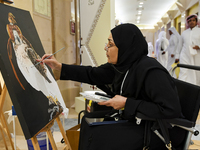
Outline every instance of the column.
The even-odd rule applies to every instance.
[[[52,32],[54,32],[55,47],[55,51],[59,50],[60,48],[65,47],[65,49],[56,54],[56,59],[60,62],[68,64],[75,64],[76,62],[76,54],[75,39],[75,35],[70,33],[70,29],[71,11],[71,4],[72,0],[59,0],[57,1],[53,0],[53,4],[54,24],[54,28]],[[57,82],[64,100],[67,107],[71,107],[75,102],[75,97],[79,95],[80,88],[80,84],[73,81],[60,81],[58,80]]]
[[[181,13],[181,33],[186,29],[185,24],[186,16],[186,12],[185,11]]]

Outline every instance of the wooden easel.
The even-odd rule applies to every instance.
[[[65,146],[63,149],[64,150],[72,150],[68,139],[65,133],[64,129],[60,120],[59,115],[56,118],[50,122],[41,130],[34,136],[31,139],[33,146],[35,150],[40,150],[40,149],[36,136],[41,132],[47,132],[48,137],[50,141],[51,145],[53,149],[53,150],[57,150],[57,148],[54,140],[53,137],[51,130],[50,130],[53,125],[55,120],[56,120],[58,125],[60,129],[60,131],[64,139],[66,145]]]
[[[4,0],[0,0],[0,4],[1,3],[5,4],[4,3],[8,4],[12,4],[14,2],[5,2]]]
[[[4,133],[6,134],[9,139],[12,149],[14,150],[14,147],[10,132],[9,132],[5,117],[4,118],[3,109],[2,111],[5,100],[5,98],[7,91],[7,89],[5,84],[5,82],[2,90],[1,85],[0,83],[0,89],[1,93],[0,94],[1,94],[0,101],[0,131],[2,135],[3,139],[6,149],[8,149],[8,148],[5,137]]]
[[[68,139],[66,135],[60,119],[59,114],[55,119],[51,120],[48,124],[35,135],[31,138],[32,143],[35,150],[40,150],[39,144],[36,137],[40,132],[47,132],[48,137],[50,141],[51,145],[53,149],[53,150],[57,150],[57,147],[55,142],[53,138],[53,136],[51,130],[50,130],[53,125],[55,120],[56,120],[58,125],[60,129],[60,131],[64,139],[66,145],[65,146],[63,149],[64,150],[72,150]],[[14,146],[12,140],[10,132],[9,132],[7,124],[2,110],[5,100],[6,92],[7,94],[7,89],[5,84],[5,82],[2,90],[1,85],[0,83],[0,95],[1,93],[0,102],[0,131],[2,135],[3,139],[6,149],[8,149],[8,148],[4,134],[5,133],[9,139],[12,149],[14,150]]]

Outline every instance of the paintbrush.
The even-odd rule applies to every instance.
[[[62,48],[49,56],[44,59],[44,60],[49,58],[57,53],[65,48],[64,46],[63,48]],[[36,66],[42,62],[43,60],[39,62],[34,65],[35,66]],[[33,67],[33,66],[32,65],[32,67]]]

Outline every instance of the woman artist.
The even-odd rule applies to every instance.
[[[150,117],[162,119],[182,117],[181,108],[177,94],[176,88],[172,78],[164,67],[156,60],[147,56],[148,50],[148,46],[140,30],[134,24],[122,24],[111,30],[111,33],[108,38],[108,43],[105,49],[108,60],[109,62],[98,67],[69,65],[59,63],[53,56],[48,59],[44,59],[50,55],[46,53],[42,58],[43,62],[50,66],[53,69],[61,71],[60,80],[72,80],[96,85],[108,94],[114,96],[110,100],[97,103],[100,105],[110,106],[117,110],[124,108],[121,117],[122,119],[126,119],[129,121],[125,123],[112,124],[97,126],[90,126],[85,122],[85,117],[103,118],[109,112],[103,112],[99,111],[86,114],[82,119],[80,137],[79,150],[140,150],[143,148],[145,128],[145,120],[139,125],[136,124],[135,117],[135,112],[140,112]],[[183,140],[185,132],[182,130],[174,127],[173,129],[170,129],[170,138],[174,147],[178,147]],[[166,149],[165,144],[152,132],[149,148],[154,150],[157,149],[162,150]]]

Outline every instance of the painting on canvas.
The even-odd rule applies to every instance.
[[[2,74],[10,96],[19,120],[26,139],[28,139],[32,137],[48,124],[49,122],[63,112],[66,114],[68,110],[65,105],[61,94],[57,84],[54,78],[50,69],[44,64],[37,64],[37,59],[40,59],[45,53],[30,14],[28,11],[23,10],[2,4],[0,4],[0,66]]]

